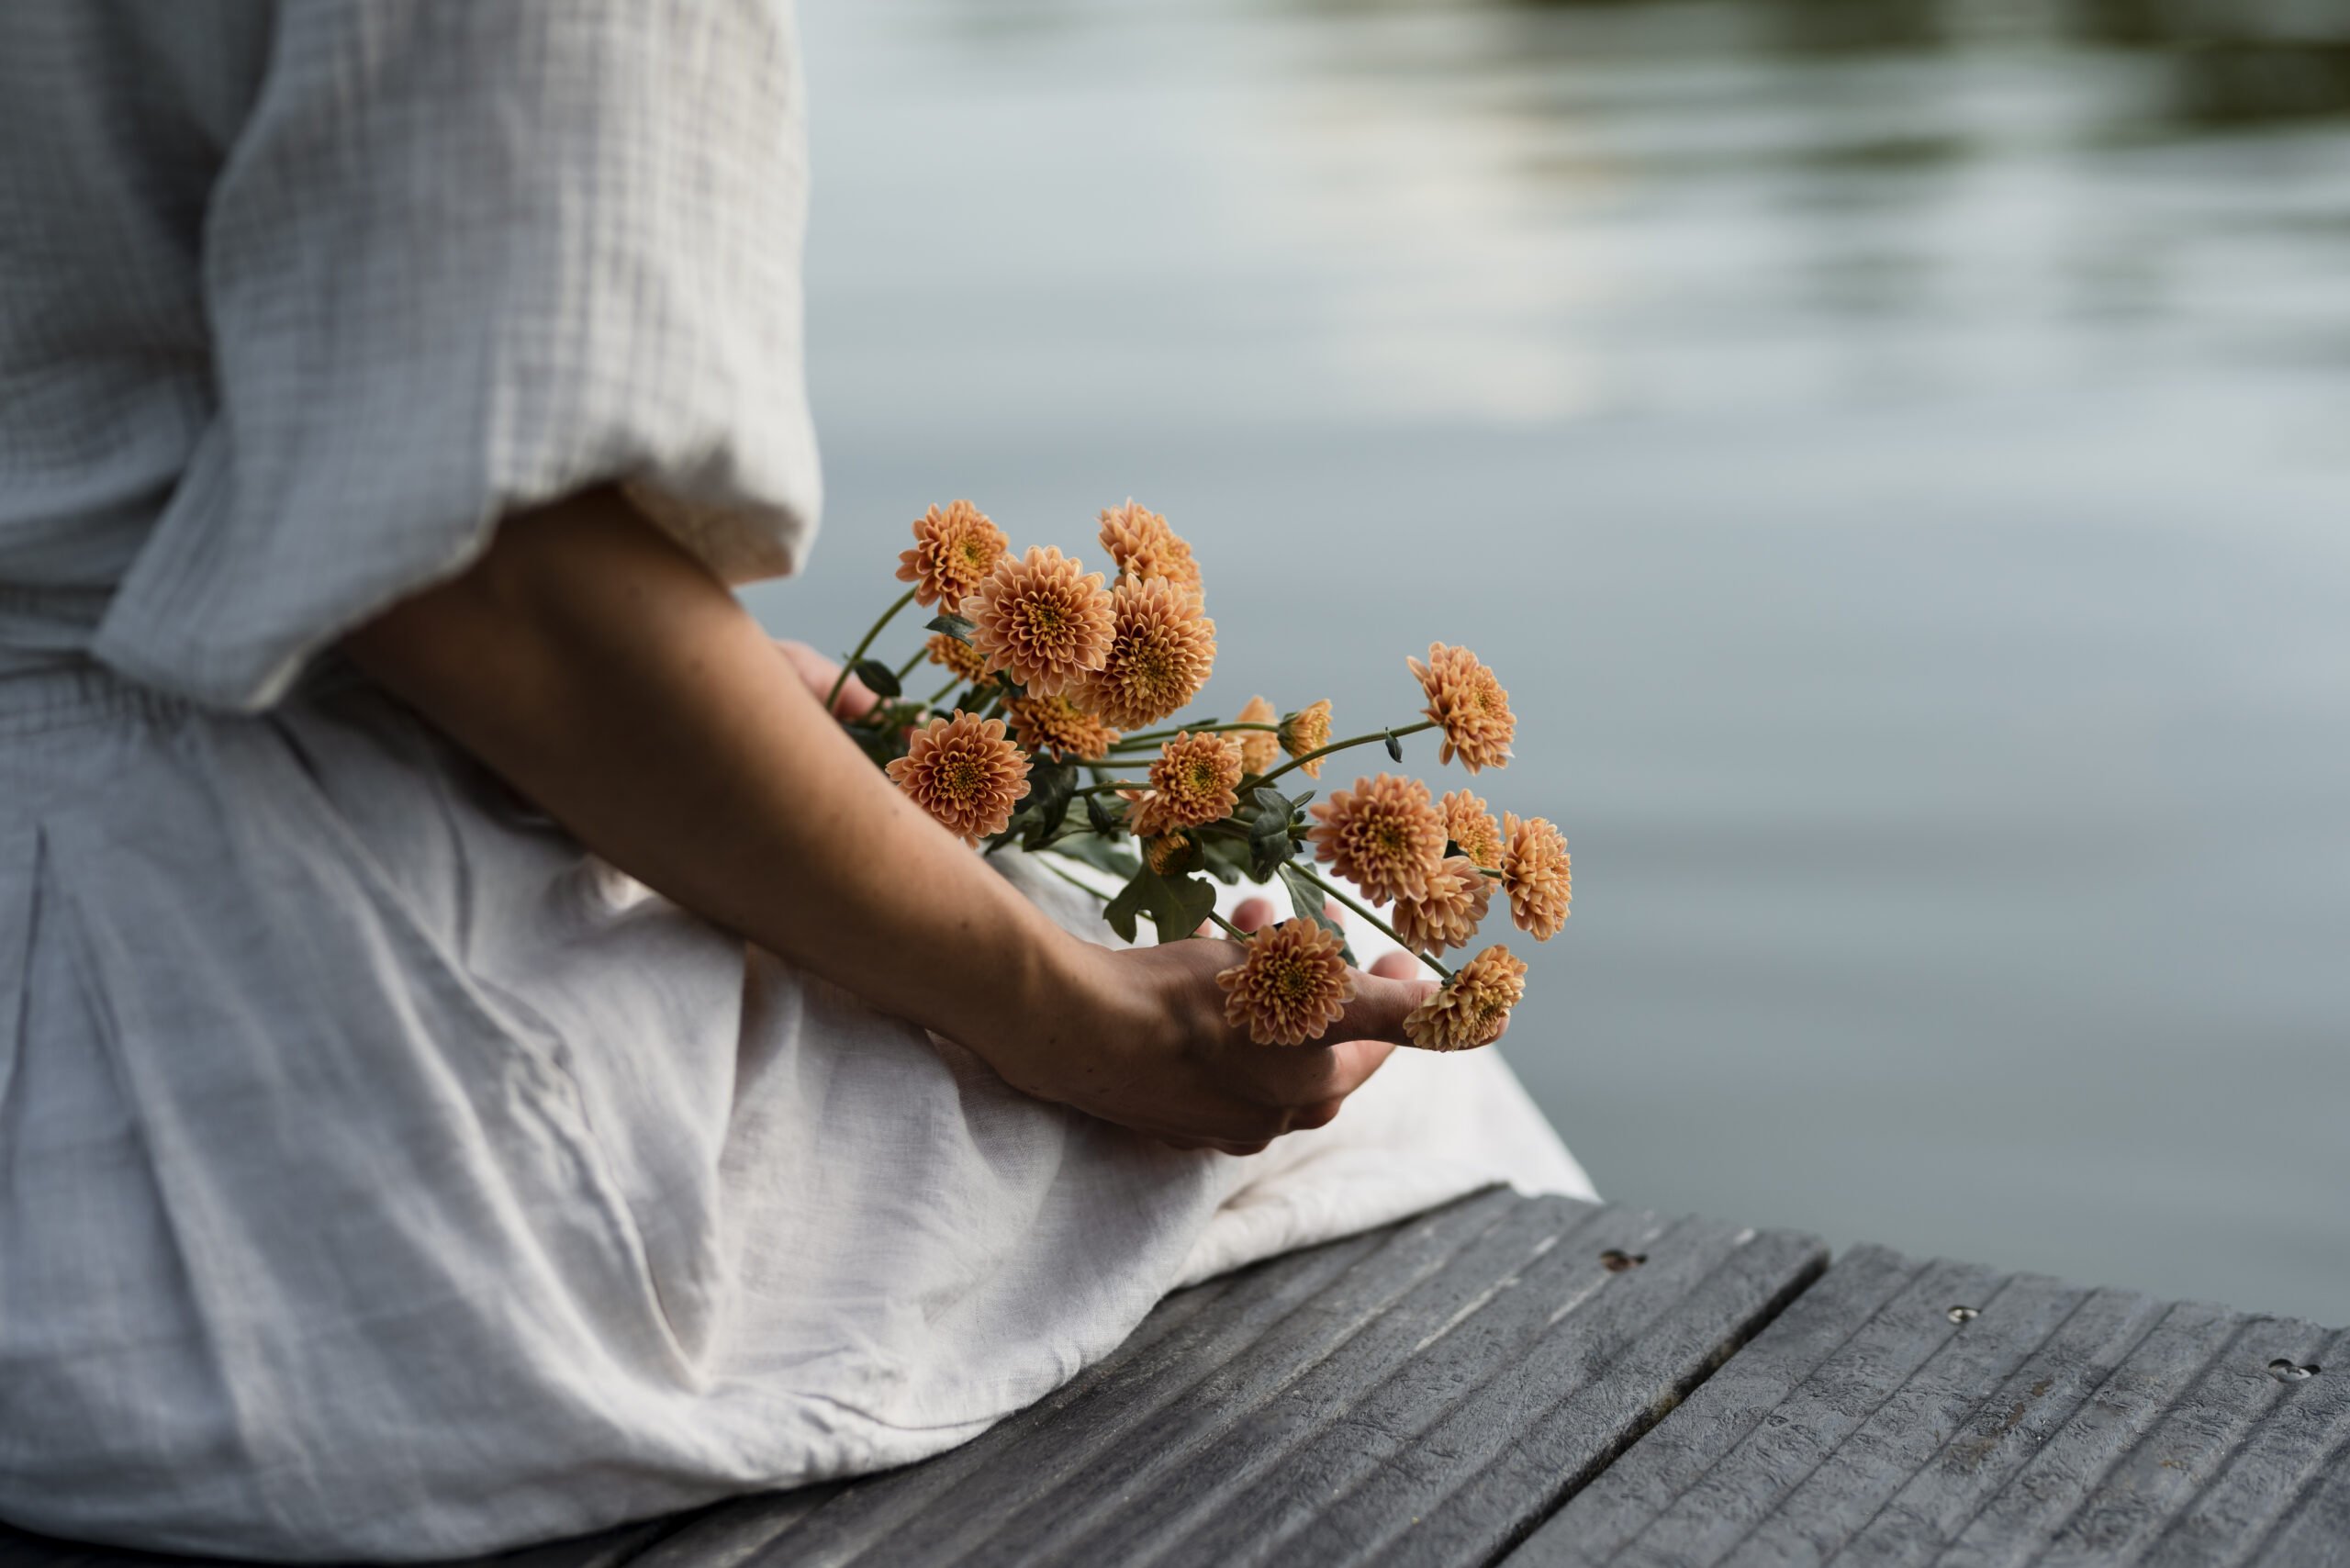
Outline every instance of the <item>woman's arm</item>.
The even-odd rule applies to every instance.
[[[1383,1059],[1427,985],[1367,975],[1330,1047],[1259,1047],[1225,1025],[1214,972],[1238,960],[1232,944],[1195,939],[1120,953],[1071,937],[899,792],[853,745],[733,595],[609,488],[508,518],[488,553],[462,577],[408,599],[345,640],[354,661],[616,865],[690,908],[884,1008],[968,1046],[1018,1088],[1171,1141],[1245,1150],[1295,1127],[1322,1125]]]

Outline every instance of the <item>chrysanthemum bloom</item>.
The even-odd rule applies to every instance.
[[[1321,1037],[1343,1014],[1346,1002],[1355,995],[1355,985],[1343,958],[1341,939],[1310,920],[1296,918],[1258,932],[1247,942],[1245,961],[1216,975],[1217,983],[1228,992],[1225,1013],[1229,1025],[1246,1028],[1258,1044],[1292,1046]]]
[[[1565,838],[1545,819],[1537,817],[1522,822],[1512,813],[1505,813],[1502,885],[1509,899],[1515,924],[1543,942],[1556,935],[1571,913],[1572,868]]]
[[[1498,945],[1487,947],[1406,1017],[1404,1026],[1408,1039],[1422,1049],[1455,1051],[1488,1046],[1500,1036],[1513,1007],[1523,997],[1526,965],[1510,955],[1506,948]]]
[[[1503,841],[1501,831],[1483,800],[1466,790],[1448,792],[1439,801],[1449,839],[1478,867],[1498,870],[1502,865]]]
[[[1004,829],[1019,801],[1028,794],[1028,757],[1006,738],[1002,722],[958,712],[950,719],[935,719],[912,735],[909,755],[888,763],[887,773],[906,795],[968,845]]]
[[[1129,822],[1133,833],[1147,837],[1217,822],[1231,813],[1237,804],[1236,787],[1243,772],[1238,746],[1222,734],[1209,733],[1193,735],[1186,733],[1165,744],[1147,773],[1152,788],[1139,796],[1126,795],[1136,803]]]
[[[1192,842],[1186,834],[1169,833],[1143,840],[1143,846],[1146,857],[1152,870],[1165,874],[1181,861]]]
[[[1491,880],[1465,857],[1448,857],[1428,878],[1427,893],[1419,900],[1398,899],[1391,908],[1390,922],[1404,945],[1414,952],[1439,954],[1449,947],[1465,950],[1486,913],[1491,894]]]
[[[1331,734],[1331,702],[1323,699],[1291,715],[1281,722],[1278,738],[1282,750],[1292,758],[1301,757],[1328,744]],[[1309,777],[1318,778],[1323,763],[1317,760],[1302,764],[1300,770]]]
[[[1466,648],[1431,644],[1427,664],[1407,657],[1408,666],[1420,682],[1428,700],[1424,713],[1439,725],[1444,738],[1439,747],[1439,763],[1450,763],[1456,756],[1472,775],[1484,767],[1503,767],[1508,760],[1515,725],[1506,695],[1494,674]]]
[[[1007,536],[966,499],[951,502],[944,510],[934,506],[912,525],[916,547],[901,553],[897,580],[915,583],[916,601],[926,607],[942,602],[951,610],[984,581],[1009,550]]]
[[[1070,756],[1089,759],[1102,759],[1121,736],[1098,717],[1082,710],[1066,692],[1048,697],[1029,697],[1012,699],[1006,706],[1020,744],[1031,753],[1050,752],[1057,761]]]
[[[929,662],[945,668],[965,682],[976,683],[985,678],[985,661],[970,644],[942,633],[930,635],[925,644]]]
[[[1326,801],[1315,803],[1310,810],[1319,823],[1308,833],[1321,861],[1329,862],[1339,876],[1356,884],[1374,902],[1426,897],[1431,874],[1440,868],[1446,838],[1443,820],[1432,805],[1425,783],[1383,773],[1371,779],[1358,778],[1354,790],[1334,790]]]
[[[1049,546],[1032,546],[1023,558],[1003,558],[972,594],[962,599],[959,613],[975,624],[971,641],[990,674],[1006,670],[1033,695],[1053,695],[1101,667],[1110,644],[1113,610],[1101,573],[1084,574],[1080,562]]]
[[[1082,700],[1110,722],[1125,729],[1141,729],[1169,717],[1188,703],[1209,677],[1215,652],[1214,625],[1178,585],[1163,580],[1122,581],[1113,593],[1113,619],[1109,648],[1098,670],[1084,680]]]
[[[1175,585],[1194,606],[1203,600],[1202,575],[1188,543],[1171,532],[1163,517],[1129,499],[1123,507],[1101,511],[1100,541],[1119,566],[1118,584],[1162,579]]]
[[[1280,755],[1280,738],[1272,729],[1232,732],[1241,748],[1244,767],[1247,773],[1261,775],[1270,771]],[[1260,695],[1252,697],[1236,716],[1236,722],[1273,724],[1278,715],[1269,700]]]

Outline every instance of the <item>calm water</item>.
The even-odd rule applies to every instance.
[[[2230,0],[2231,35],[2185,48],[2196,6],[2152,0],[1641,0],[1523,6],[1416,0],[804,0],[819,186],[811,265],[811,359],[833,498],[814,578],[755,595],[771,625],[839,647],[881,601],[906,521],[930,501],[971,495],[1020,541],[1091,546],[1092,512],[1131,494],[1167,512],[1202,550],[1224,647],[1208,709],[1333,696],[1343,721],[1393,722],[1413,706],[1402,657],[1434,637],[1470,643],[1502,671],[1522,719],[1519,760],[1481,792],[1566,825],[1577,857],[1576,919],[1539,957],[1508,1054],[1606,1192],[1639,1201],[2350,1322],[2350,7]]]

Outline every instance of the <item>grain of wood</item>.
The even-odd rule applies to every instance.
[[[2350,1377],[2278,1375],[2271,1370],[2350,1361],[2350,1345],[2307,1324],[1899,1255],[1864,1247],[1842,1260],[1650,1435],[1558,1512],[1506,1560],[1506,1568],[1721,1568],[1747,1564],[1851,1568],[2211,1567],[2329,1562],[2320,1543],[2350,1509],[2334,1493],[2350,1443]]]

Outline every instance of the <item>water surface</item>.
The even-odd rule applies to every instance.
[[[1091,514],[1132,494],[1166,513],[1201,549],[1223,647],[1206,710],[1333,697],[1342,721],[1393,722],[1413,706],[1402,657],[1434,638],[1469,643],[1503,671],[1522,720],[1518,760],[1480,792],[1566,826],[1577,858],[1576,919],[1539,956],[1508,1054],[1606,1193],[1642,1202],[2350,1322],[2350,10],[2130,0],[1637,0],[1547,5],[1284,0],[805,0],[818,189],[810,268],[811,371],[832,498],[813,577],[753,595],[774,627],[840,647],[885,598],[906,521],[929,502],[968,494],[1024,543],[1091,548]]]

